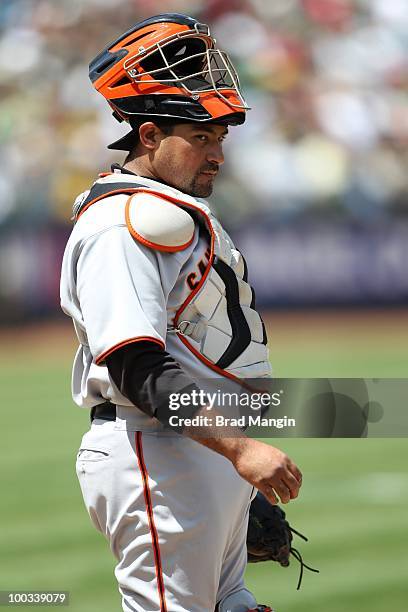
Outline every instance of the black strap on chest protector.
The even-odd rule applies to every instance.
[[[123,194],[131,194],[137,191],[140,188],[150,189],[142,184],[136,182],[132,183],[128,182],[102,183],[95,183],[90,190],[88,195],[85,199],[74,206],[73,213],[73,220],[76,222],[84,209],[96,202],[112,195]]]

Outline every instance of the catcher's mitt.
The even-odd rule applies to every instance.
[[[305,564],[300,553],[292,547],[293,532],[307,542],[307,538],[291,527],[286,519],[285,512],[278,506],[271,505],[267,499],[259,492],[250,505],[247,539],[248,562],[256,562],[272,560],[278,562],[281,566],[285,567],[289,566],[291,553],[300,563],[301,569],[297,589],[299,589],[302,581],[304,567],[313,572],[319,572],[319,570],[314,569]]]

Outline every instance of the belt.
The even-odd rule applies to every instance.
[[[90,414],[90,419],[92,424],[94,419],[99,419],[109,421],[116,421],[116,406],[107,400],[106,402],[100,404],[96,406],[92,407]]]

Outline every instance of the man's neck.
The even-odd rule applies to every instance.
[[[159,177],[155,176],[151,169],[144,163],[143,158],[139,157],[123,164],[123,168],[127,171],[138,176],[141,176],[162,182]]]
[[[117,163],[112,164],[111,169],[113,171],[117,170],[123,174],[127,174],[156,181],[168,186],[165,182],[149,173],[141,173],[141,171],[136,171],[130,166],[132,162],[129,162],[127,165],[126,162],[123,166]]]

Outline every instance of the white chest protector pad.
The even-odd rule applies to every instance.
[[[176,312],[173,326],[167,333],[175,333],[193,354],[213,370],[230,378],[262,378],[271,376],[271,369],[268,358],[267,340],[264,323],[256,310],[254,292],[247,281],[247,267],[243,256],[235,247],[231,239],[205,204],[186,194],[181,194],[182,200],[142,185],[132,183],[98,186],[96,195],[91,192],[76,212],[77,216],[94,202],[102,198],[112,194],[112,186],[115,193],[128,193],[129,197],[126,207],[126,224],[134,239],[151,248],[166,252],[180,251],[187,247],[193,239],[195,223],[203,227],[210,238],[210,255],[208,263],[200,280]]]

